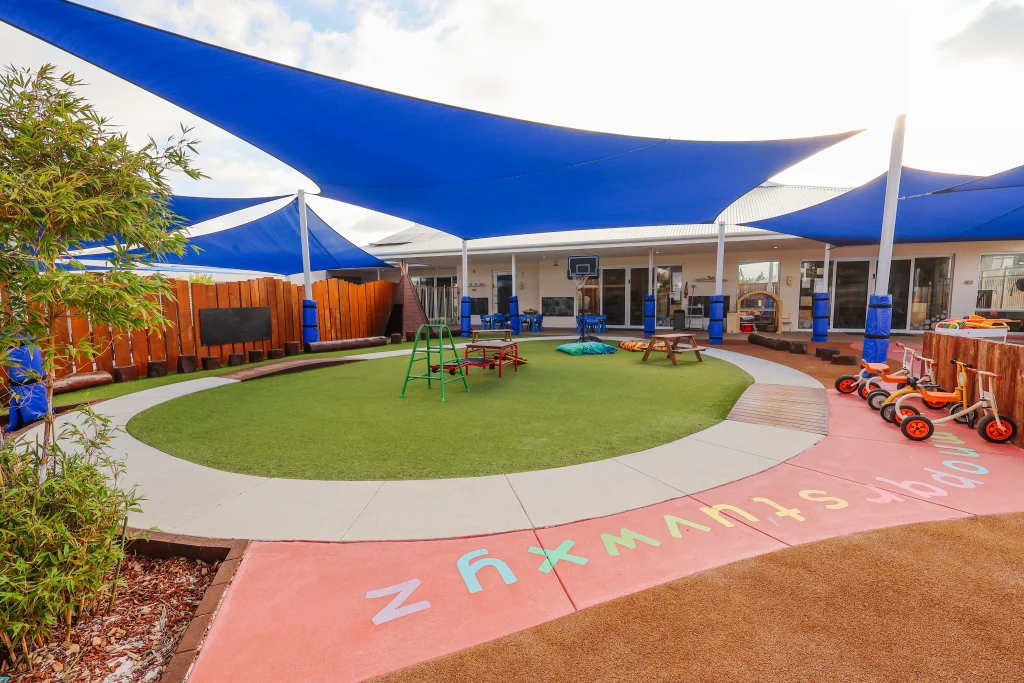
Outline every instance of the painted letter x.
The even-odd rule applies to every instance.
[[[589,561],[585,558],[573,555],[568,552],[575,545],[575,541],[567,540],[559,545],[556,550],[550,550],[538,547],[532,547],[528,548],[528,552],[547,557],[538,569],[544,573],[549,573],[558,561],[563,560],[576,564],[582,565],[586,565]]]

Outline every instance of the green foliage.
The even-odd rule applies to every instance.
[[[12,346],[26,342],[41,349],[48,408],[42,438],[39,442],[4,444],[0,436],[0,669],[5,655],[30,666],[29,652],[59,623],[69,624],[93,608],[116,586],[126,514],[137,507],[136,493],[118,490],[116,480],[120,466],[105,455],[114,429],[88,409],[74,417],[80,428],[68,423],[55,435],[53,388],[56,368],[74,358],[88,362],[106,350],[59,333],[69,310],[98,326],[110,325],[126,331],[165,326],[159,296],[172,294],[165,278],[135,273],[137,266],[152,265],[187,248],[178,217],[167,209],[171,190],[164,174],[174,170],[196,179],[204,176],[190,164],[196,141],[188,139],[188,129],[160,144],[152,139],[138,150],[74,89],[81,84],[72,73],[57,76],[53,65],[34,70],[7,67],[0,75],[0,265],[0,363],[4,363]],[[86,274],[75,254],[93,242],[112,243],[104,255],[111,268],[101,274]]]
[[[96,609],[116,586],[112,572],[122,559],[121,522],[130,511],[139,511],[135,491],[122,491],[115,486],[122,464],[108,458],[104,452],[115,430],[108,421],[87,408],[79,409],[74,422],[63,423],[47,465],[43,463],[41,445],[12,440],[0,449],[0,671],[5,647],[12,662],[28,663],[28,653],[37,645],[43,643],[57,623],[71,624],[75,619]],[[110,472],[115,481],[109,484],[104,472]]]
[[[216,282],[212,276],[208,274],[198,273],[194,273],[189,276],[188,281],[192,283],[208,285],[212,285]]]

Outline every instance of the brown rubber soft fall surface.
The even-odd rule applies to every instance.
[[[900,527],[832,539],[780,551],[694,575],[570,615],[559,620],[378,679],[391,683],[414,681],[644,682],[753,681],[991,681],[1024,681],[1024,513]]]

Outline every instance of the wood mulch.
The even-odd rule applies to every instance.
[[[113,611],[108,615],[101,613],[80,621],[69,632],[56,630],[50,642],[32,653],[34,670],[30,672],[0,674],[12,676],[12,683],[100,682],[105,683],[155,683],[160,678],[190,622],[193,613],[217,572],[217,565],[178,557],[163,560],[129,555],[122,567],[122,576],[127,583],[118,590]]]
[[[552,622],[378,679],[383,683],[483,681],[582,683],[764,681],[784,683],[831,681],[973,681],[993,683],[1024,681],[1024,513],[898,527],[806,544],[706,571],[572,614]]]

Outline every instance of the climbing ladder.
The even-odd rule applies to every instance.
[[[462,381],[467,392],[469,392],[468,383],[454,343],[450,328],[444,324],[421,324],[417,330],[415,340],[400,398],[404,398],[409,380],[426,378],[429,390],[432,381],[439,381],[441,385],[441,401],[445,402],[445,387],[446,383]],[[413,374],[413,364],[421,361],[426,361],[426,374]],[[446,361],[444,357],[446,348],[451,351],[451,359]],[[438,345],[432,346],[431,341],[436,330]],[[425,339],[426,348],[420,348],[421,337]],[[432,376],[436,368],[439,378]],[[446,371],[452,376],[445,380]],[[447,338],[447,346],[444,339]]]

